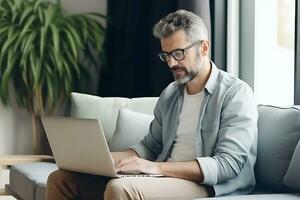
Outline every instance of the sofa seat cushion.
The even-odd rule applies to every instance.
[[[45,191],[48,175],[54,171],[58,169],[56,165],[57,164],[45,162],[36,162],[34,163],[22,163],[13,165],[10,170],[10,190],[18,196],[25,200],[45,200]]]
[[[209,198],[202,198],[198,200],[210,200],[208,199],[215,200],[299,200],[300,198],[300,194],[298,193],[294,194],[290,193],[280,193],[276,194],[264,194],[246,195],[228,196],[219,197]],[[196,200],[195,198],[194,200]]]

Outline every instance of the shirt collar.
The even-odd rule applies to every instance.
[[[206,89],[208,93],[213,94],[215,89],[217,85],[218,77],[219,73],[219,69],[216,66],[212,61],[210,61],[212,69],[211,68],[211,72],[208,80],[205,86],[205,90]]]

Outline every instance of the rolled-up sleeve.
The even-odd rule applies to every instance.
[[[200,167],[204,177],[203,183],[209,185],[214,185],[231,179],[237,176],[241,171],[249,157],[251,146],[254,145],[257,132],[257,119],[258,117],[257,108],[251,88],[245,84],[241,84],[233,88],[230,88],[224,98],[220,120],[220,126],[217,140],[213,156],[209,157],[201,157],[197,158]]]

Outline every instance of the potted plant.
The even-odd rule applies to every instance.
[[[19,106],[27,110],[31,114],[33,123],[33,146],[35,153],[37,145],[35,140],[37,136],[36,129],[40,115],[51,114],[67,100],[71,92],[88,86],[89,80],[89,71],[91,66],[97,66],[99,59],[103,57],[103,51],[102,47],[105,31],[98,18],[106,18],[103,15],[94,13],[78,14],[71,15],[66,13],[61,6],[59,0],[56,3],[42,0],[0,0],[0,98],[3,105],[8,105],[15,100]],[[14,95],[11,95],[11,91],[14,91]]]

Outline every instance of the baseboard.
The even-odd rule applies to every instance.
[[[6,191],[5,189],[0,189],[0,196],[5,195],[9,195]]]

